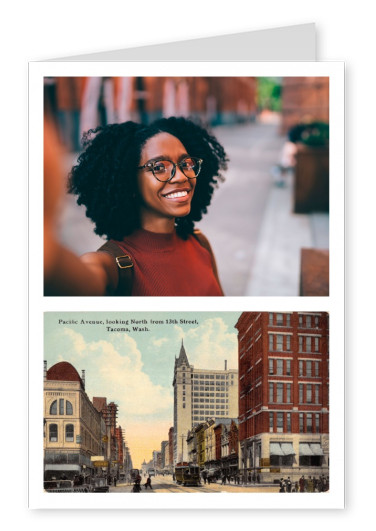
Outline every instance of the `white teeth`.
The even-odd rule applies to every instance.
[[[164,197],[171,198],[175,198],[182,197],[188,195],[188,193],[187,191],[184,191],[180,192],[168,194]]]

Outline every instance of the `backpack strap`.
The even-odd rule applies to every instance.
[[[209,242],[205,235],[198,229],[194,229],[193,235],[201,245],[204,248],[209,252],[211,258],[212,266],[215,277],[222,292],[223,295],[223,293],[217,269],[215,257]]]
[[[119,277],[117,289],[113,295],[118,296],[131,296],[132,293],[133,277],[134,270],[132,258],[128,255],[124,255],[122,250],[114,241],[109,240],[96,251],[101,252],[106,252],[114,257],[118,269]],[[209,252],[214,274],[217,281],[222,292],[223,293],[218,274],[215,258],[212,249],[208,240],[199,229],[194,229],[193,235],[203,248],[204,248]]]
[[[130,296],[132,292],[133,276],[134,269],[133,268],[133,262],[130,256],[125,254],[121,248],[113,241],[109,240],[96,251],[99,252],[105,252],[114,257],[118,270],[118,285],[113,295],[118,296]]]

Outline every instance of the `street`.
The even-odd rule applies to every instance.
[[[230,484],[222,485],[220,481],[206,485],[202,482],[200,486],[185,486],[179,485],[174,482],[171,476],[157,476],[152,478],[152,491],[148,487],[147,491],[144,486],[146,478],[143,478],[141,482],[142,487],[141,494],[164,493],[208,493],[231,492],[246,492],[250,493],[261,492],[279,492],[279,486],[275,485],[271,486],[267,485],[252,485],[246,486]],[[109,492],[124,493],[131,493],[133,485],[126,483],[117,483],[116,487],[112,485]]]
[[[273,123],[254,123],[248,124],[215,128],[214,133],[223,145],[230,160],[224,182],[219,184],[213,195],[212,203],[208,208],[208,213],[197,225],[207,236],[213,247],[223,288],[226,295],[237,296],[245,295],[247,286],[253,265],[261,228],[272,185],[271,169],[278,161],[285,138],[278,135],[278,125]]]

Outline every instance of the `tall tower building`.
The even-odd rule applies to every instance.
[[[238,371],[234,369],[227,369],[227,361],[224,360],[224,370],[196,369],[190,364],[182,341],[179,356],[175,360],[173,385],[174,389],[174,412],[173,451],[174,463],[188,461],[187,438],[188,431],[209,418],[238,418]]]
[[[239,437],[240,451],[239,468],[246,480],[251,476],[259,474],[262,481],[274,481],[281,477],[290,477],[294,482],[303,475],[312,477],[328,474],[329,468],[329,315],[324,312],[243,312],[237,323],[239,356]]]

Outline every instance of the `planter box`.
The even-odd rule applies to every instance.
[[[297,144],[296,162],[294,188],[294,212],[299,213],[322,212],[329,212],[329,147],[313,147],[302,144]]]

